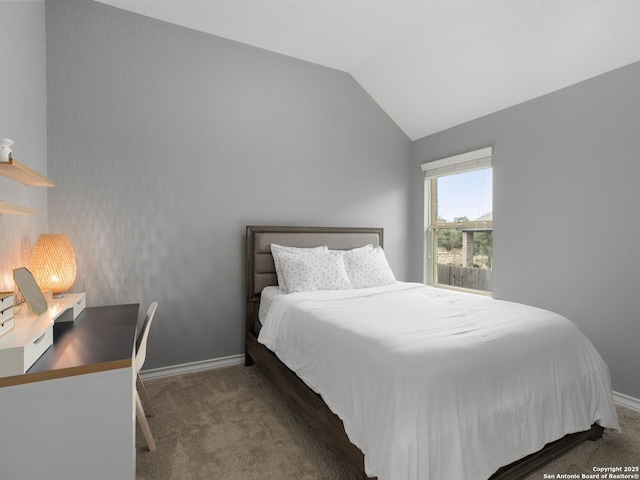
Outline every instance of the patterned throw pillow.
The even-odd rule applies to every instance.
[[[283,289],[286,293],[287,289],[282,272],[282,268],[280,260],[280,256],[282,253],[303,254],[323,252],[327,252],[329,247],[324,246],[309,248],[283,246],[276,244],[271,244],[270,247],[274,261],[278,283],[279,287]]]
[[[340,252],[329,251],[304,254],[284,252],[280,254],[280,261],[287,293],[321,290],[343,290],[352,288],[351,287]]]
[[[345,267],[349,279],[353,288],[364,288],[390,285],[396,283],[395,277],[386,259],[383,249],[379,246],[375,248],[369,246],[354,249],[342,252]]]

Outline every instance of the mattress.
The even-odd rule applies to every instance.
[[[258,317],[259,321],[263,323],[274,302],[277,297],[282,296],[287,294],[283,290],[276,286],[270,286],[263,289],[261,293],[259,310]]]
[[[313,390],[320,394],[331,410],[342,419],[350,441],[364,452],[366,474],[385,480],[438,480],[445,478],[484,480],[501,467],[541,449],[545,444],[567,434],[587,430],[595,422],[606,428],[619,429],[612,395],[608,368],[591,343],[570,320],[546,310],[480,296],[443,290],[420,284],[398,282],[391,286],[353,290],[304,292],[284,295],[274,293],[263,313],[259,342],[268,347]]]
[[[255,321],[253,331],[257,337],[262,327],[262,324],[272,306],[275,299],[279,296],[287,294],[282,289],[277,286],[268,286],[263,289],[261,293],[258,317]]]

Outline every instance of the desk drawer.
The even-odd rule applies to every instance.
[[[2,292],[0,295],[0,336],[3,335],[14,329],[14,297],[12,293]]]
[[[28,344],[24,346],[24,374],[38,359],[53,343],[53,325],[50,325],[41,335]]]
[[[13,293],[9,292],[0,292],[0,310],[5,310],[5,309],[14,305],[14,297]]]
[[[74,303],[73,308],[73,318],[76,319],[81,312],[85,309],[86,305],[86,298],[85,293],[81,294],[79,299]]]
[[[14,326],[14,318],[12,317],[7,320],[4,320],[0,321],[0,336],[1,336],[7,333],[12,330],[13,330]]]
[[[13,318],[14,314],[14,309],[13,305],[12,305],[1,311],[0,312],[0,323],[3,323],[12,318]]]

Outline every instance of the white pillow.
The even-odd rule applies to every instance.
[[[345,267],[349,279],[353,288],[364,288],[389,285],[396,283],[395,277],[386,259],[383,249],[379,246],[374,249],[371,245],[342,252]]]
[[[361,247],[357,247],[349,250],[335,250],[337,251],[344,255],[345,254],[351,255],[352,254],[358,254],[364,252],[371,252],[374,248],[372,244],[371,244],[366,245]]]
[[[276,244],[271,244],[270,247],[274,261],[278,283],[278,284],[286,293],[287,289],[282,272],[282,268],[280,262],[280,256],[282,253],[303,254],[323,252],[328,251],[328,247],[324,246],[309,248],[283,246]]]
[[[339,290],[352,289],[349,281],[341,254],[333,251],[303,254],[280,252],[280,262],[287,293],[321,290]]]

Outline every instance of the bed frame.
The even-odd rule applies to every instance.
[[[342,458],[353,471],[363,479],[369,478],[364,472],[364,457],[361,451],[349,441],[341,421],[326,405],[319,395],[310,389],[268,349],[258,342],[254,330],[261,290],[267,286],[278,284],[270,248],[271,243],[300,247],[315,247],[325,245],[332,249],[348,249],[370,244],[383,246],[383,228],[296,227],[246,226],[246,276],[247,294],[246,317],[246,347],[245,366],[256,364],[274,383],[292,406],[310,425],[318,435],[327,444]],[[547,445],[540,451],[499,469],[489,480],[517,480],[522,478],[587,439],[596,440],[602,437],[603,428],[595,424],[589,430],[569,435]]]

